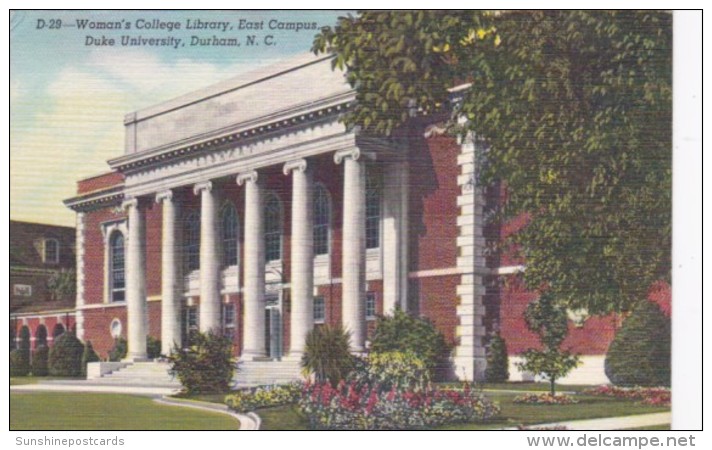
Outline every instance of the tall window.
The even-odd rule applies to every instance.
[[[326,314],[325,301],[323,296],[315,296],[313,299],[313,319],[315,323],[324,323]]]
[[[114,231],[110,238],[110,269],[109,273],[110,279],[110,293],[112,302],[125,301],[125,254],[124,237],[122,233],[118,231]]]
[[[280,201],[275,194],[271,193],[267,195],[264,208],[265,208],[264,216],[265,220],[265,255],[266,261],[275,261],[281,259],[282,243],[282,218]]]
[[[329,246],[330,208],[329,194],[325,187],[319,184],[316,187],[314,195],[313,211],[314,229],[313,228],[314,255],[324,255],[329,253]]]
[[[380,230],[381,208],[381,189],[380,182],[376,174],[368,172],[366,179],[366,248],[371,249],[380,247]]]
[[[367,319],[374,319],[376,316],[376,292],[366,292],[365,314]]]
[[[226,267],[233,266],[238,264],[238,220],[236,211],[234,205],[228,203],[223,208],[221,214],[221,225],[223,257],[223,266]]]
[[[59,262],[59,242],[55,239],[44,239],[44,250],[43,261],[46,263],[55,264]]]
[[[233,341],[235,336],[235,327],[236,323],[235,310],[235,305],[231,303],[227,304],[223,304],[222,307],[223,331],[223,335]]]
[[[183,309],[184,319],[183,340],[184,346],[189,346],[194,340],[195,335],[199,332],[199,319],[198,310],[197,306],[187,306]]]
[[[187,273],[200,269],[200,219],[197,212],[193,211],[187,216],[184,223],[184,260]]]

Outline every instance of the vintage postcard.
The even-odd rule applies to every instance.
[[[10,10],[10,430],[660,430],[696,428],[695,422],[676,422],[674,381],[679,376],[671,327],[673,300],[673,33],[679,16],[669,11],[425,11]],[[59,441],[26,441],[17,445],[55,445]],[[673,444],[693,445],[690,435]],[[19,439],[56,439],[24,434]],[[696,296],[688,312],[700,309]]]

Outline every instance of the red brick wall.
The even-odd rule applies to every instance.
[[[119,184],[123,183],[124,179],[123,174],[116,172],[109,172],[82,180],[78,181],[77,186],[78,190],[78,194],[83,194],[107,188]]]
[[[25,318],[24,324],[22,319],[12,319],[10,323],[15,332],[15,336],[19,338],[21,329],[26,325],[30,332],[30,342],[32,351],[37,347],[38,343],[37,339],[40,326],[44,326],[47,333],[47,345],[51,347],[53,344],[53,334],[58,323],[66,329],[75,330],[76,321],[74,313],[60,313],[55,315],[48,315],[43,317],[37,316],[32,316]]]
[[[105,251],[102,233],[102,223],[107,221],[125,218],[125,214],[119,208],[105,208],[86,213],[84,233],[84,246],[85,250],[84,257],[84,290],[85,304],[96,304],[103,303],[104,279],[104,255]]]
[[[413,145],[410,151],[410,170],[409,213],[410,235],[409,258],[411,271],[442,268],[450,268],[456,265],[457,252],[456,239],[458,233],[457,222],[458,208],[456,203],[459,192],[457,181],[459,170],[457,163],[459,147],[454,139],[446,136],[435,136]]]
[[[456,345],[456,328],[459,322],[456,312],[456,307],[458,303],[458,298],[456,294],[456,288],[460,280],[460,275],[447,275],[449,276],[428,277],[415,279],[411,279],[409,285],[410,295],[419,299],[419,311],[420,315],[426,317],[432,321],[435,325],[444,335],[448,344]]]
[[[122,337],[126,340],[128,324],[126,314],[126,309],[123,305],[119,307],[100,308],[94,309],[84,310],[84,337],[85,341],[91,341],[93,347],[101,359],[107,359],[109,351],[114,347],[114,341],[110,329],[111,323],[115,317],[122,322]]]

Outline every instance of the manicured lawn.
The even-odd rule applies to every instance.
[[[490,423],[484,424],[477,423],[450,425],[440,428],[444,430],[472,430],[511,427],[515,427],[521,424],[526,425],[555,422],[642,414],[668,411],[670,408],[641,405],[631,401],[605,397],[578,395],[579,404],[565,405],[541,405],[521,404],[513,403],[516,394],[494,393],[485,394],[500,405],[501,411],[500,418]]]
[[[657,425],[644,427],[632,428],[625,429],[625,430],[630,431],[656,431],[667,430],[671,430],[671,426],[669,424],[667,425]]]
[[[306,419],[302,417],[296,404],[278,407],[268,408],[258,410],[257,413],[262,420],[260,430],[308,430],[308,425]]]
[[[34,392],[30,393],[10,392],[10,430],[238,430],[239,422],[228,415],[180,407],[162,405],[155,403],[151,398],[119,394],[102,394],[47,392]]]
[[[36,384],[40,382],[51,380],[58,380],[66,379],[70,380],[75,379],[79,380],[84,378],[73,378],[51,377],[39,377],[26,376],[22,377],[10,377],[10,385],[19,385]]]

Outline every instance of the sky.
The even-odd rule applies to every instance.
[[[125,114],[184,94],[281,59],[309,51],[316,31],[307,29],[298,30],[270,29],[280,23],[316,23],[317,28],[335,24],[338,17],[348,13],[342,11],[190,11],[17,11],[11,18],[10,53],[10,219],[74,226],[76,217],[61,201],[76,194],[76,182],[83,178],[109,171],[106,160],[122,155],[124,142],[123,119]],[[192,36],[226,38],[236,37],[244,43],[248,35],[255,35],[258,46],[191,46]],[[136,38],[182,39],[181,46],[121,46],[121,35]],[[227,30],[186,28],[196,23],[229,22]],[[120,22],[121,29],[89,28],[92,23]],[[94,45],[100,43],[107,44],[114,38],[114,45]],[[265,38],[274,45],[265,46]],[[84,30],[77,26],[86,23]],[[152,25],[163,28],[147,28]]]

